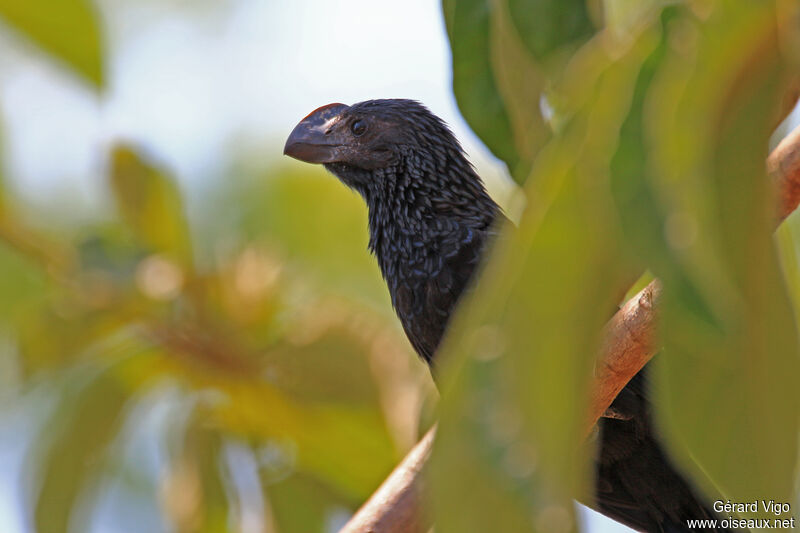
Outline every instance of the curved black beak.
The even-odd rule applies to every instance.
[[[337,135],[331,134],[331,129],[341,114],[349,106],[339,103],[332,103],[315,110],[307,116],[293,129],[286,142],[283,153],[298,160],[311,163],[326,163],[335,162],[339,156],[341,145]]]

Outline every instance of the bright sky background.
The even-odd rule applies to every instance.
[[[41,198],[43,190],[79,193],[87,200],[97,200],[101,181],[103,147],[116,139],[133,140],[172,169],[184,184],[212,177],[239,151],[261,154],[265,161],[280,157],[283,140],[296,122],[317,106],[336,101],[351,103],[377,97],[402,97],[419,99],[451,124],[475,161],[495,184],[501,169],[461,120],[450,91],[449,50],[437,1],[415,0],[397,4],[362,0],[269,2],[261,0],[233,0],[224,3],[200,1],[200,9],[186,2],[167,2],[168,8],[156,1],[128,2],[104,0],[111,52],[108,89],[101,98],[45,61],[31,62],[29,56],[14,57],[0,75],[2,110],[8,132],[5,139],[7,172],[27,198]]]
[[[432,0],[408,0],[402,2],[299,0],[272,2],[264,0],[172,0],[100,0],[108,32],[110,53],[108,88],[101,97],[45,59],[38,52],[5,32],[0,38],[0,110],[2,114],[5,174],[17,190],[32,202],[48,205],[64,195],[98,206],[104,193],[102,176],[104,148],[117,138],[133,141],[175,172],[186,190],[216,177],[236,154],[254,154],[266,164],[281,157],[283,141],[296,122],[317,106],[336,101],[348,103],[379,97],[417,98],[449,122],[494,191],[509,190],[502,178],[504,171],[472,134],[459,115],[450,88],[450,57],[439,2]],[[19,472],[29,435],[19,431],[25,413],[0,411],[0,532],[26,533],[20,510]],[[594,513],[584,513],[592,533],[630,531]]]

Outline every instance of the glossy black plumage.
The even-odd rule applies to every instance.
[[[417,102],[406,100],[377,100],[359,103],[342,110],[338,120],[331,121],[327,114],[331,106],[320,108],[324,116],[320,118],[313,113],[301,122],[287,141],[285,152],[306,161],[324,163],[326,168],[363,196],[369,207],[369,248],[375,255],[390,292],[392,303],[413,347],[430,364],[454,306],[478,267],[496,219],[503,216],[498,207],[485,191],[482,182],[466,159],[458,142],[445,124]],[[366,122],[367,130],[360,136],[353,135],[350,128],[357,121]],[[321,160],[308,156],[308,149],[315,144],[325,147],[320,152]],[[337,152],[338,161],[328,161],[331,152]]]
[[[298,124],[287,141],[284,153],[305,161],[321,164],[364,197],[369,209],[370,250],[374,253],[389,289],[392,303],[414,349],[431,365],[456,303],[471,281],[503,215],[468,162],[460,146],[446,125],[419,103],[408,100],[373,100],[352,105],[332,104],[315,111]],[[624,419],[602,419],[595,500],[590,505],[611,517],[641,531],[656,532],[688,531],[685,519],[714,517],[669,461],[659,445],[651,425],[644,370],[620,394],[612,406]]]

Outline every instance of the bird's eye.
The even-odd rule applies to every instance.
[[[357,120],[351,125],[351,129],[352,133],[356,136],[360,136],[366,131],[367,127],[366,123],[361,120]]]

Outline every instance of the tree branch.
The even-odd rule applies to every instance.
[[[431,452],[435,430],[434,426],[406,456],[379,488],[352,518],[339,533],[423,533],[428,530],[420,497],[423,493],[421,471]]]
[[[800,127],[797,127],[780,142],[767,159],[767,170],[776,183],[775,187],[778,195],[778,224],[796,209],[800,201]]]
[[[652,357],[656,350],[656,338],[655,334],[657,307],[661,286],[658,280],[654,280],[621,308],[606,326],[605,337],[595,371],[593,388],[590,394],[590,411],[586,423],[587,435],[625,385]],[[430,527],[423,514],[420,496],[423,492],[419,474],[432,449],[434,429],[432,429],[412,450],[381,486],[339,533],[425,533]],[[787,136],[768,157],[767,166],[770,175],[775,181],[778,198],[777,219],[778,224],[797,208],[800,198],[800,126]]]
[[[655,330],[656,326],[656,305],[661,293],[661,285],[658,280],[654,280],[627,302],[612,318],[607,325],[601,350],[595,369],[592,389],[589,396],[590,403],[585,428],[587,435],[599,418],[604,414],[618,394],[649,360],[657,350]]]

